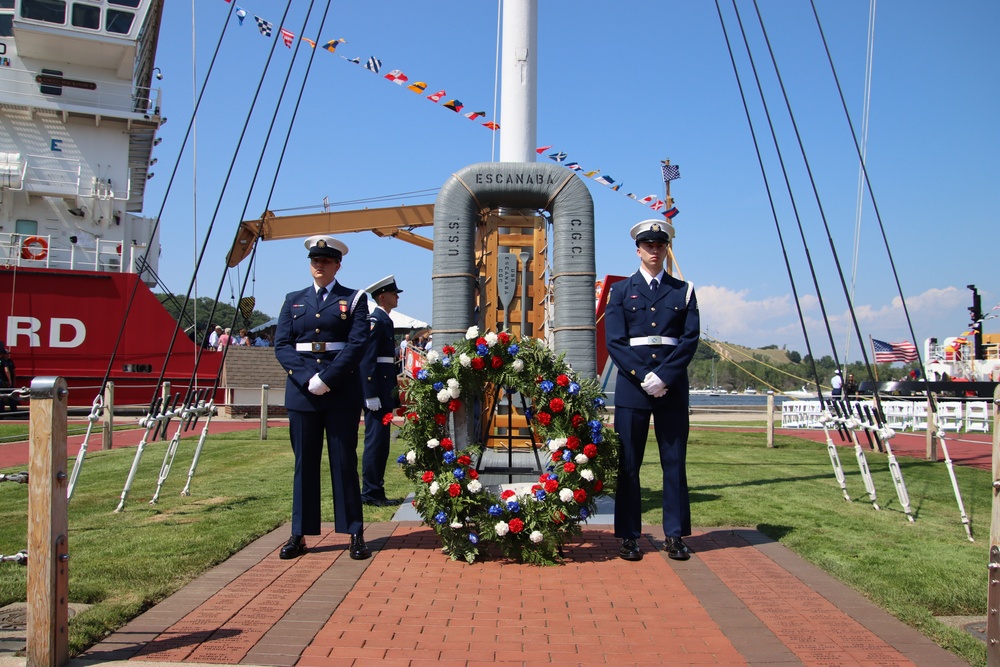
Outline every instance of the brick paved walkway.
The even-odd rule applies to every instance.
[[[139,661],[263,665],[463,665],[835,665],[858,666],[923,665],[945,667],[964,663],[759,532],[747,529],[698,531],[688,541],[697,554],[687,562],[673,562],[655,550],[663,536],[652,526],[642,544],[646,557],[636,564],[617,559],[617,542],[609,530],[589,528],[568,548],[565,566],[533,567],[499,560],[470,564],[449,561],[432,531],[414,522],[373,523],[365,531],[374,556],[365,562],[348,559],[346,539],[325,525],[324,534],[309,541],[310,553],[289,562],[276,558],[288,527],[269,534],[81,655],[85,661]]]

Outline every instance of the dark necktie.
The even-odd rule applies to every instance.
[[[318,302],[324,302],[328,291],[326,287],[321,287],[317,292]]]
[[[651,280],[650,285],[650,290],[652,294],[655,294],[657,290],[658,286],[658,282],[655,278]]]

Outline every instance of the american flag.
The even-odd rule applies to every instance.
[[[912,343],[908,342],[890,343],[875,339],[872,339],[876,363],[886,363],[899,362],[906,363],[916,361],[918,357],[916,348]]]

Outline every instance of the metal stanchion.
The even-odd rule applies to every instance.
[[[267,424],[268,420],[268,401],[269,385],[263,384],[261,388],[260,424],[260,440],[267,440],[268,436],[268,428]]]

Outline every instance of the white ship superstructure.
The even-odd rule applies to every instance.
[[[149,87],[154,77],[154,59],[164,0],[0,0],[0,264],[19,267],[112,272],[141,272],[141,258],[148,253],[148,266],[155,272],[160,250],[153,219],[140,216],[158,128],[162,124],[160,90]]]

